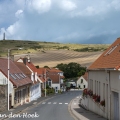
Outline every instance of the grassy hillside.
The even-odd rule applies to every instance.
[[[62,49],[75,51],[82,52],[88,52],[99,51],[103,51],[107,48],[108,48],[109,45],[107,44],[69,44],[71,43],[65,44],[57,43],[49,42],[45,42],[31,41],[15,40],[0,40],[0,57],[7,56],[8,49],[12,49],[11,52],[11,54],[15,55],[18,54],[36,53],[44,52],[43,53],[46,51],[53,50],[58,50]]]

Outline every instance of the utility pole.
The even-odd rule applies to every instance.
[[[8,48],[8,112],[9,110],[9,67],[10,69],[9,65],[10,67],[9,62],[9,54],[10,50]]]

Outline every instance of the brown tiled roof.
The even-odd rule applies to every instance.
[[[24,65],[25,63],[34,73],[37,72],[37,74],[41,81],[44,82],[45,81],[43,77],[44,76],[45,68],[39,68],[39,69],[35,67],[33,63],[32,62],[28,62],[27,58],[19,58],[17,61],[21,59],[21,61],[22,59],[24,63],[25,61]]]
[[[58,73],[62,73],[64,72],[56,68],[50,68],[52,69],[47,69],[47,74],[56,75],[58,75]],[[62,77],[62,79],[66,77],[62,76],[60,76],[61,79]]]
[[[52,81],[52,83],[60,83],[60,82],[59,79],[60,81],[59,77],[61,77],[57,74],[50,74],[46,77],[49,77]]]
[[[88,70],[99,69],[113,69],[119,66],[120,66],[120,38],[119,38],[105,51],[104,51],[102,55],[88,68]]]
[[[87,82],[88,80],[88,72],[85,72],[86,73],[82,76]]]
[[[17,62],[13,62],[21,69],[21,71],[24,73],[31,79],[31,74],[32,72],[28,69],[24,63]],[[33,82],[33,84],[41,83],[39,82],[41,81],[36,80],[38,81],[34,80],[34,82],[31,80]]]
[[[19,69],[24,73],[31,79],[31,71],[28,69],[24,63],[17,62],[13,62],[19,67]]]
[[[63,72],[57,68],[49,68],[51,69],[46,69],[50,72],[56,72],[58,73]]]
[[[19,87],[25,85],[33,83],[32,82],[25,74],[25,78],[24,76],[24,73],[15,65],[13,61],[9,60],[10,66],[9,64],[10,68],[9,72],[10,74],[10,80],[13,84],[15,87]],[[8,76],[8,59],[0,58],[0,68],[3,73],[7,76]]]

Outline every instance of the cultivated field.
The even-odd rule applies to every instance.
[[[39,65],[39,67],[49,66],[50,67],[54,67],[58,64],[62,63],[66,63],[75,62],[87,67],[99,57],[102,53],[103,52],[79,52],[68,50],[52,50],[48,51],[43,52],[45,53],[41,52],[32,54],[32,53],[29,54],[31,58],[31,60],[34,64],[35,65]],[[15,55],[14,58],[15,56],[15,60],[21,57],[24,57],[28,54],[24,54],[20,55]]]
[[[39,67],[49,66],[50,67],[55,67],[57,64],[64,63],[76,62],[82,65],[87,67],[99,57],[103,51],[109,47],[109,45],[105,44],[72,44],[68,43],[66,44],[50,42],[34,41],[15,40],[0,40],[0,57],[7,57],[8,51],[9,48],[10,50],[10,55],[14,55],[15,60],[21,57],[25,57],[29,53],[32,61],[35,65],[39,65]]]

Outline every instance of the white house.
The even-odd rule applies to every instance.
[[[86,93],[88,95],[81,101],[86,101],[87,99],[87,102],[83,102],[87,108],[88,109],[110,120],[120,120],[120,38],[119,38],[100,56],[88,69],[88,89]]]
[[[88,87],[88,80],[87,82],[88,78],[88,73],[86,72],[85,74],[80,77],[79,78],[76,82],[78,88],[79,88],[83,89]]]
[[[47,75],[48,79],[52,81],[51,84],[51,88],[52,86],[55,90],[55,93],[58,93],[58,90],[65,91],[65,86],[63,80],[64,77],[63,72],[56,68],[50,68],[52,69],[47,69]]]
[[[29,90],[32,83],[32,81],[18,68],[12,60],[9,60],[9,64],[10,62],[9,67],[10,68],[9,71],[9,99],[10,97],[9,101],[9,105],[10,109],[11,107],[15,107],[19,105],[23,105],[24,103],[29,102]],[[5,85],[7,85],[8,83],[8,59],[0,58],[0,84]]]
[[[41,91],[41,83],[43,83],[37,73],[38,69],[33,65],[30,59],[26,58],[21,58],[17,60],[17,63],[18,65],[22,70],[23,71],[28,75],[32,82],[32,86],[30,88],[30,101],[32,101],[37,99],[42,96],[40,95],[42,94]],[[21,63],[23,64],[20,64]],[[21,66],[23,67],[20,67]]]

